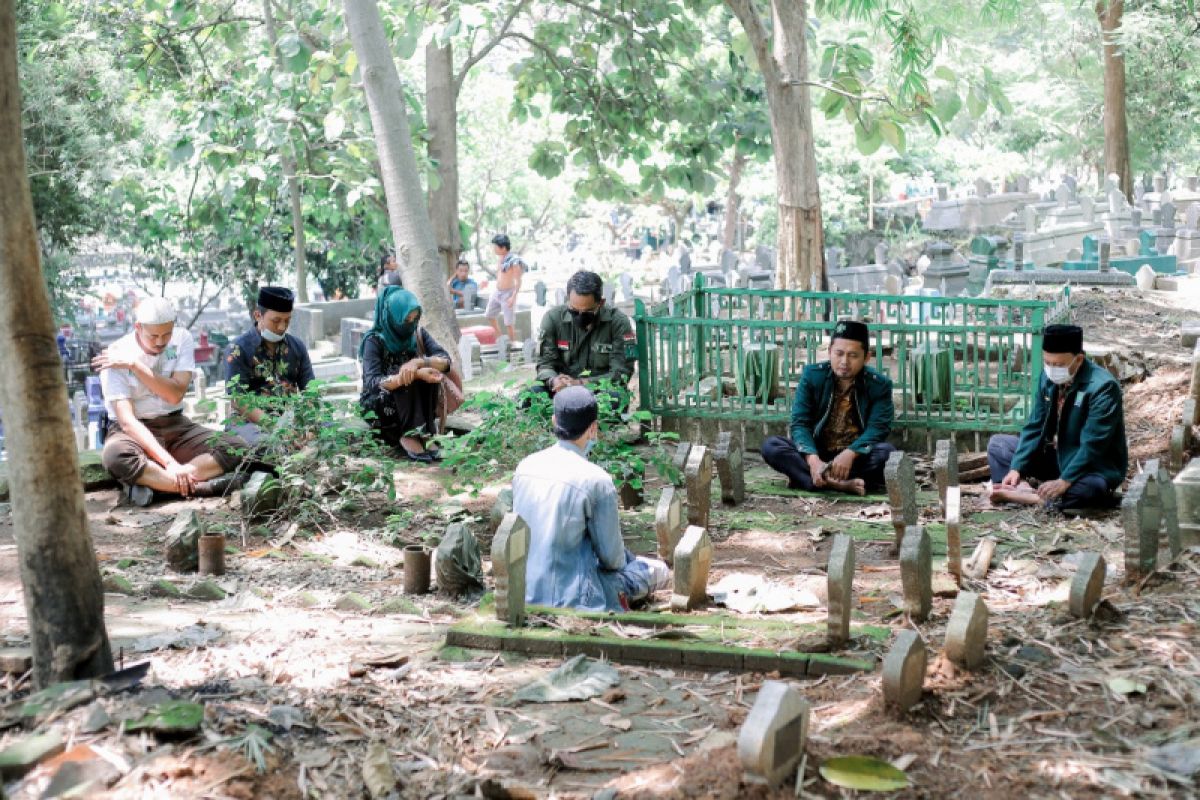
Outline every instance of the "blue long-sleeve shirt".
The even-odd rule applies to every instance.
[[[619,595],[621,584],[617,574],[632,558],[625,549],[620,529],[617,492],[609,473],[588,461],[582,451],[569,442],[561,442],[527,457],[518,465],[513,478],[513,507],[530,528],[531,536],[526,569],[526,603],[596,611],[621,610]]]

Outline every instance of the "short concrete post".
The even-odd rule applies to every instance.
[[[771,784],[777,786],[792,778],[805,748],[810,710],[799,692],[785,683],[778,681],[767,681],[762,684],[757,697],[739,732],[737,749],[740,761],[746,770],[763,777]]]
[[[930,539],[922,526],[911,526],[906,532],[900,554],[900,564],[905,610],[917,622],[925,621],[932,609],[932,560]]]
[[[524,626],[525,615],[526,563],[530,541],[530,529],[518,514],[511,512],[506,514],[492,542],[491,554],[496,587],[494,595],[497,618],[512,627]]]
[[[831,647],[842,647],[850,640],[850,621],[853,605],[853,581],[855,570],[855,555],[852,537],[848,534],[839,534],[834,537],[831,549],[827,571],[828,591],[828,637]]]
[[[676,547],[673,555],[674,589],[670,603],[673,611],[687,611],[703,605],[707,599],[707,583],[712,557],[712,543],[706,530],[696,526],[689,526]]]
[[[683,510],[677,489],[673,485],[664,488],[656,508],[655,521],[655,529],[659,556],[669,563],[673,562],[674,552],[683,530]]]
[[[895,642],[885,657],[882,666],[882,684],[885,704],[901,714],[905,713],[920,701],[923,689],[927,658],[925,645],[919,634],[911,630],[902,630],[897,635]]]
[[[978,594],[971,592],[963,592],[958,595],[947,627],[945,643],[945,651],[948,658],[955,663],[969,670],[975,670],[984,663],[987,634],[988,611],[985,604]]]
[[[711,502],[711,486],[713,474],[712,456],[707,447],[698,445],[692,447],[689,454],[685,471],[685,480],[687,488],[687,508],[689,524],[707,529]]]
[[[885,468],[885,478],[891,509],[895,538],[894,552],[900,551],[906,528],[918,524],[915,477],[913,463],[904,451],[895,451],[890,455]]]

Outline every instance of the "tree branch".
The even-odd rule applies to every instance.
[[[769,34],[753,0],[724,0],[725,4],[739,20],[754,51],[756,60],[766,82],[773,83],[777,76],[777,71],[769,47]]]
[[[515,19],[526,6],[529,0],[518,0],[510,9],[497,32],[478,52],[470,54],[459,71],[452,79],[452,90],[453,96],[456,100],[461,90],[462,85],[468,73],[475,65],[489,54],[507,35],[508,31]]]

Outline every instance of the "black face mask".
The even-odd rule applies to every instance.
[[[417,328],[418,322],[405,322],[398,326],[397,334],[399,339],[406,340],[413,336]]]
[[[584,328],[589,328],[598,320],[598,311],[587,311],[583,312],[569,308],[568,310],[577,324]]]

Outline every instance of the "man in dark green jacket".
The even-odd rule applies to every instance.
[[[1057,510],[1114,506],[1114,490],[1122,484],[1128,467],[1128,457],[1121,388],[1111,374],[1084,357],[1082,328],[1071,325],[1048,325],[1043,332],[1044,373],[1034,398],[1033,410],[1019,437],[1014,435],[994,435],[988,443],[988,458],[993,488],[991,499],[996,502],[1013,502],[1032,505],[1042,504]],[[1029,482],[1040,481],[1036,489]]]
[[[866,365],[870,352],[868,327],[858,321],[839,321],[834,329],[829,349],[830,360],[805,366],[795,393],[789,437],[775,436],[764,442],[761,451],[765,463],[789,478],[789,489],[832,490],[860,495],[884,487],[884,467],[894,447],[886,442],[894,416],[891,379]]]
[[[602,280],[596,273],[582,270],[575,273],[567,283],[567,303],[550,309],[541,321],[535,390],[545,390],[552,395],[569,386],[593,384],[604,379],[622,387],[630,380],[636,358],[636,334],[628,317],[618,309],[608,307],[604,301]]]

